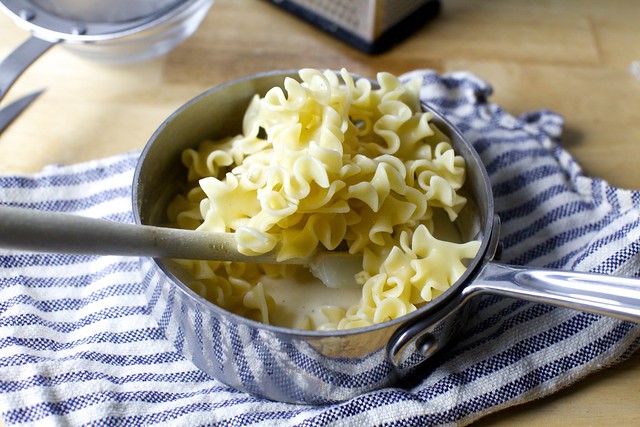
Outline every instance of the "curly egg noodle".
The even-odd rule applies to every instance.
[[[422,110],[418,96],[420,81],[404,84],[391,73],[378,73],[378,89],[365,78],[354,79],[346,70],[336,72],[305,69],[299,71],[300,81],[286,77],[283,89],[275,87],[261,97],[256,94],[245,113],[241,134],[218,141],[205,141],[196,149],[186,149],[181,156],[192,188],[187,193],[177,196],[169,206],[169,218],[180,228],[236,233],[239,251],[250,255],[268,252],[281,242],[279,259],[308,257],[321,245],[330,250],[340,247],[363,255],[362,271],[353,278],[359,285],[356,298],[340,297],[354,291],[348,289],[330,290],[332,296],[317,299],[311,291],[306,296],[315,300],[303,304],[272,296],[271,289],[277,294],[279,283],[292,282],[298,287],[311,286],[303,279],[305,267],[205,261],[177,261],[191,274],[194,290],[221,307],[261,322],[302,329],[341,329],[362,327],[400,317],[419,308],[449,288],[465,272],[464,260],[475,257],[480,241],[460,242],[437,239],[436,217],[443,217],[451,224],[467,201],[459,192],[465,180],[465,160],[455,153],[448,138],[430,122],[432,115]]]

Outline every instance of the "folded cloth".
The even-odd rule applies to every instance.
[[[633,323],[525,301],[488,296],[479,301],[478,310],[429,375],[412,383],[372,392],[342,403],[323,406],[304,406],[269,401],[231,389],[197,369],[163,335],[148,308],[144,279],[151,261],[144,258],[40,254],[0,251],[0,411],[6,425],[56,424],[69,425],[400,425],[464,425],[492,412],[553,393],[592,372],[626,359],[639,345],[640,327]],[[402,77],[422,79],[421,98],[448,117],[476,147],[489,173],[495,194],[496,209],[502,220],[501,234],[504,247],[502,262],[640,277],[640,193],[613,188],[604,181],[583,176],[580,167],[559,144],[563,121],[557,114],[542,110],[514,117],[488,101],[491,87],[468,72],[440,75],[432,71],[415,71]],[[0,202],[21,207],[66,212],[124,222],[132,222],[130,191],[137,151],[98,161],[64,167],[52,166],[35,175],[0,177]]]

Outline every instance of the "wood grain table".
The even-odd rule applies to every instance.
[[[640,60],[640,2],[633,0],[598,1],[594,0],[535,1],[525,0],[444,0],[441,15],[385,54],[371,56],[361,53],[262,0],[217,0],[198,31],[170,54],[148,62],[116,67],[93,63],[74,56],[62,46],[56,46],[33,64],[14,86],[3,103],[44,87],[46,91],[0,138],[0,174],[34,172],[51,163],[69,164],[141,149],[158,125],[181,104],[208,88],[231,79],[263,71],[303,67],[342,68],[373,78],[378,70],[399,74],[424,67],[442,72],[467,70],[490,82],[494,88],[493,100],[514,115],[537,109],[550,109],[564,116],[567,124],[562,142],[582,166],[586,174],[604,179],[616,186],[640,190],[640,80],[629,73],[631,63]],[[640,357],[634,356],[629,361],[591,376],[577,384],[548,398],[490,415],[476,424],[488,426],[640,425]],[[0,58],[5,56],[28,36],[3,14],[0,18]]]

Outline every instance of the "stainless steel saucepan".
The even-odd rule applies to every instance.
[[[156,299],[165,303],[160,322],[166,336],[203,371],[233,387],[271,399],[289,402],[317,404],[345,400],[365,392],[388,386],[428,363],[429,359],[453,337],[468,315],[479,295],[488,293],[547,303],[615,317],[636,322],[640,320],[640,280],[563,271],[536,269],[501,264],[494,260],[499,240],[499,221],[495,214],[492,192],[487,172],[474,149],[446,118],[433,111],[435,124],[449,136],[456,151],[466,159],[468,173],[464,191],[474,206],[458,226],[467,237],[481,239],[481,248],[463,276],[452,287],[426,306],[401,318],[365,328],[340,331],[304,331],[270,326],[235,315],[201,298],[187,286],[188,278],[168,261],[156,259],[148,280]],[[180,166],[180,152],[207,139],[216,139],[240,133],[243,114],[252,96],[282,85],[285,76],[297,78],[297,72],[274,72],[241,79],[214,88],[188,102],[165,121],[150,139],[143,152],[136,169],[133,188],[134,215],[138,223],[156,225],[164,223],[167,203],[186,183],[186,171]]]

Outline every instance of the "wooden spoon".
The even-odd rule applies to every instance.
[[[310,258],[277,260],[278,247],[267,253],[253,256],[239,253],[234,233],[208,232],[114,222],[70,214],[0,206],[0,247],[36,252],[99,255],[144,256],[163,258],[230,261],[271,264],[291,264],[304,265],[327,286],[332,288],[357,286],[353,275],[362,270],[362,256],[339,251],[317,250]]]

